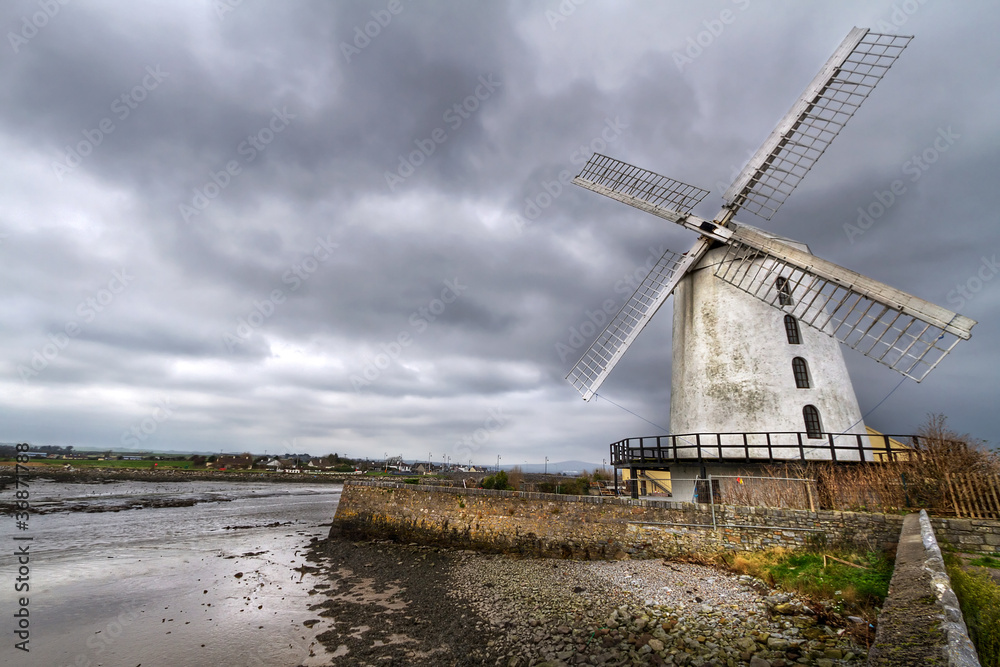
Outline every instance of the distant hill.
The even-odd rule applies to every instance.
[[[500,468],[507,471],[511,470],[516,466],[520,467],[523,472],[530,473],[541,473],[545,472],[558,474],[561,473],[572,473],[577,474],[581,473],[585,470],[591,472],[602,467],[599,463],[594,463],[579,461],[561,461],[557,462],[549,461],[547,465],[543,463],[531,464],[526,463],[520,464],[501,465]]]

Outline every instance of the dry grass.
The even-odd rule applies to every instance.
[[[1000,456],[986,449],[985,443],[966,434],[959,434],[947,428],[946,418],[940,415],[930,415],[912,443],[914,453],[904,460],[888,463],[835,464],[827,462],[794,463],[770,466],[746,475],[742,480],[726,479],[722,491],[723,503],[749,506],[806,509],[828,509],[875,512],[894,512],[924,508],[942,514],[951,511],[946,480],[948,475],[1000,475]]]
[[[519,466],[514,466],[508,475],[508,485],[515,490],[521,490],[524,482],[524,476],[522,468]]]

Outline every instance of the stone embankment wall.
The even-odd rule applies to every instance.
[[[841,544],[870,549],[887,549],[896,545],[902,524],[902,516],[831,511],[816,512],[729,506],[713,506],[632,499],[435,487],[351,480],[345,484],[331,532],[363,537],[393,537],[401,541],[440,544],[457,547],[551,557],[604,559],[626,557],[660,557],[693,553],[711,553],[727,550],[758,550],[778,546],[793,548]]]
[[[961,551],[974,552],[989,554],[1000,553],[1000,521],[984,519],[965,519],[953,518],[947,519],[933,518],[929,520],[935,534],[939,540],[947,542]]]
[[[918,514],[911,514],[905,517],[898,547],[889,596],[882,608],[875,643],[869,653],[868,666],[893,667],[912,665],[947,665],[951,667],[980,667],[976,652],[971,641],[955,594],[952,589],[930,519],[923,510]]]

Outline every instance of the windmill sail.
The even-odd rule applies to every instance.
[[[866,29],[854,28],[758,150],[722,197],[734,212],[741,208],[769,220],[819,158],[908,44],[913,37],[872,33]]]
[[[595,152],[573,183],[674,222],[680,222],[710,191],[678,181]]]
[[[799,320],[908,377],[920,382],[960,340],[969,340],[975,321],[812,255],[740,224],[735,230],[725,257],[715,268],[715,275],[744,291],[790,314]]]
[[[687,254],[681,256],[669,250],[665,252],[631,297],[575,365],[566,377],[587,401],[592,397],[632,342],[670,295],[679,281],[710,247],[710,241],[703,236]]]

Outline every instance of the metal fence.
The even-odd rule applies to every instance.
[[[626,438],[610,445],[611,460],[613,465],[620,467],[638,464],[664,466],[675,463],[705,462],[757,462],[818,461],[849,462],[874,461],[891,462],[919,457],[919,437],[914,435],[885,435],[788,432],[733,432],[729,433],[700,433]]]

